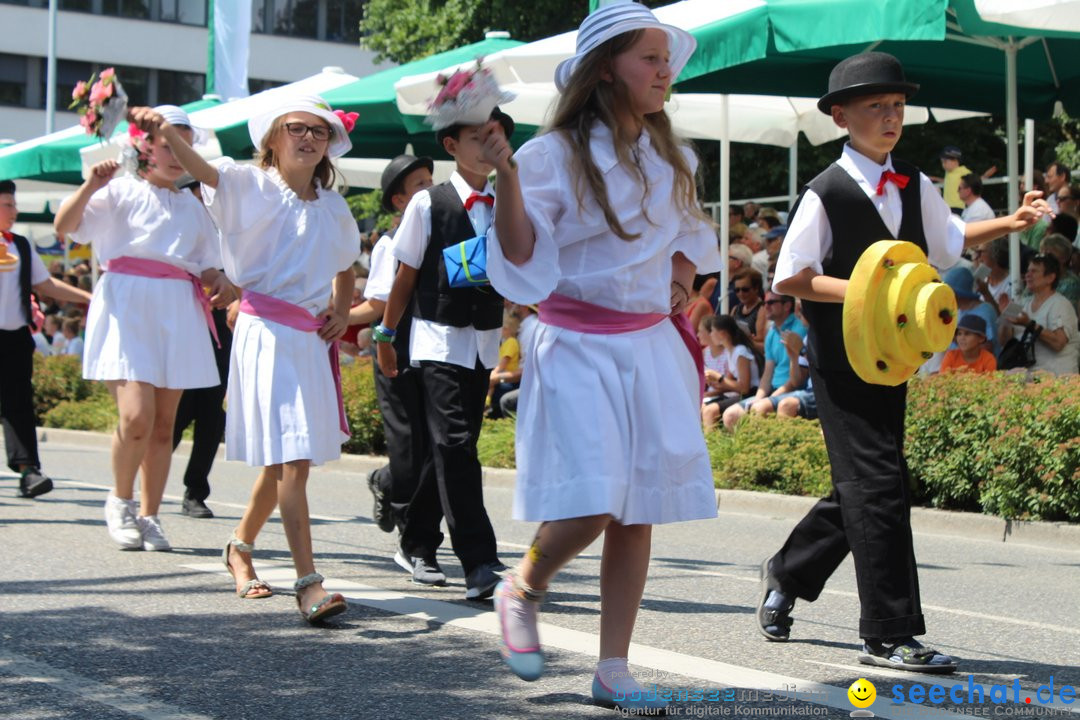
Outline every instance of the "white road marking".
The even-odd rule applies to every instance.
[[[47,684],[56,689],[88,701],[99,703],[144,720],[213,720],[211,717],[146,698],[113,685],[102,683],[66,670],[60,669],[17,653],[0,649],[0,669],[18,676],[28,681]]]

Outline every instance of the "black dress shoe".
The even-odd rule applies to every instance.
[[[377,477],[377,470],[372,470],[367,477],[367,483],[374,499],[372,515],[374,521],[383,532],[391,533],[394,529],[395,525],[389,494],[379,484]]]
[[[185,495],[182,501],[181,510],[181,514],[198,519],[206,519],[213,518],[214,514],[208,507],[203,500],[191,498]]]
[[[49,492],[53,489],[53,483],[51,479],[46,476],[37,468],[29,468],[21,473],[19,486],[20,496],[26,498],[33,498]]]
[[[790,636],[790,630],[793,623],[790,613],[794,606],[793,596],[784,592],[772,571],[771,559],[767,559],[761,564],[759,599],[756,616],[759,632],[770,641],[777,642],[786,642]],[[772,603],[768,602],[773,594],[776,593]]]

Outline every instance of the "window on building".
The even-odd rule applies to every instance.
[[[47,5],[47,0],[0,0],[0,4],[6,4],[19,5],[33,7],[43,7]]]
[[[111,15],[135,19],[151,19],[150,3],[149,0],[102,0],[100,13],[106,15]]]
[[[279,81],[273,80],[249,78],[248,83],[249,92],[253,94],[277,87],[281,86],[286,83]]]
[[[0,104],[23,106],[26,102],[27,57],[4,53],[0,53]]]
[[[364,3],[357,0],[327,0],[326,40],[335,42],[358,43],[360,35],[359,25],[363,15],[363,7]]]
[[[160,4],[160,20],[190,25],[207,26],[207,0],[158,0]]]
[[[92,0],[60,0],[59,5],[59,9],[64,10],[71,10],[87,12],[92,12]]]
[[[91,64],[87,62],[57,59],[56,68],[56,108],[63,111],[67,109],[71,102],[71,94],[76,84],[81,81],[88,81],[93,70]],[[47,94],[47,62],[46,58],[40,58],[40,64],[41,92],[40,96],[41,107],[44,107]]]
[[[203,96],[205,88],[205,76],[202,74],[157,70],[158,80],[157,104],[165,103],[181,105],[198,100]]]

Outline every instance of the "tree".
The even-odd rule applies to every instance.
[[[528,3],[517,0],[367,0],[361,25],[361,45],[377,53],[377,60],[387,59],[402,64],[481,40],[488,30],[506,30],[517,40],[532,41],[571,30],[577,27],[588,12],[588,0],[532,0]],[[670,0],[649,0],[644,3],[652,8],[664,4]]]

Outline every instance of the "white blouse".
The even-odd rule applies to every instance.
[[[635,176],[617,162],[611,131],[599,121],[591,131],[591,150],[595,163],[604,175],[611,207],[626,232],[641,235],[630,241],[619,238],[610,229],[597,202],[586,193],[586,201],[579,207],[571,163],[572,149],[558,132],[547,133],[525,143],[515,155],[522,188],[527,188],[525,211],[533,226],[536,240],[531,259],[517,267],[504,258],[494,225],[488,233],[488,275],[496,289],[511,301],[521,304],[536,304],[555,292],[593,304],[632,313],[671,313],[672,255],[681,251],[701,274],[719,271],[721,264],[716,233],[708,223],[678,209],[673,200],[674,169],[656,153],[647,131],[643,131],[634,149],[649,181],[648,197],[643,198],[640,184]],[[690,148],[682,150],[693,172],[698,162]]]
[[[70,236],[76,243],[92,245],[99,262],[104,266],[110,260],[124,256],[146,259],[169,263],[196,275],[209,268],[221,268],[221,261],[217,230],[199,199],[187,190],[176,191],[158,187],[140,178],[117,177],[93,194],[88,202],[78,227]]]
[[[244,289],[264,294],[303,307],[313,314],[324,311],[330,300],[334,275],[350,267],[360,254],[360,231],[345,201],[338,193],[318,188],[315,201],[303,201],[291,190],[274,168],[264,170],[252,165],[240,165],[228,159],[218,165],[219,179],[216,189],[203,184],[203,194],[211,214],[221,229],[222,255],[225,273],[233,283]]]
[[[745,358],[749,360],[750,376],[750,382],[749,387],[752,389],[757,387],[760,383],[760,376],[757,362],[751,350],[746,345],[735,345],[731,351],[725,350],[725,357],[730,374],[738,381],[742,379],[739,375],[739,367],[738,358]]]
[[[790,223],[778,257],[772,282],[773,286],[808,268],[819,274],[823,273],[823,262],[830,256],[832,247],[832,229],[820,197],[809,188],[804,194]],[[920,202],[929,263],[938,268],[948,268],[956,263],[964,247],[965,224],[958,216],[954,215],[928,177],[920,172],[917,180],[920,184]],[[893,182],[886,183],[884,195],[876,195],[876,187],[884,170],[894,171],[890,154],[882,165],[856,151],[846,143],[837,164],[850,175],[873,203],[886,227],[895,237],[901,227],[902,205],[899,189]]]

